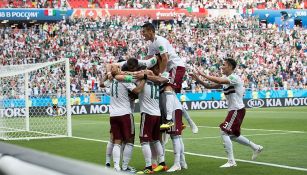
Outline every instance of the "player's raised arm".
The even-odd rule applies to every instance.
[[[218,77],[207,75],[203,73],[200,71],[198,71],[198,74],[207,79],[208,79],[208,80],[220,85],[225,84],[230,84],[230,83],[229,79],[228,79],[224,77]]]
[[[205,87],[205,88],[210,89],[217,89],[222,88],[222,85],[221,84],[213,83],[207,83],[200,79],[199,74],[195,71],[191,73],[188,74],[192,77],[192,78]]]

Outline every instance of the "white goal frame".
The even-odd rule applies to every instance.
[[[8,117],[7,113],[3,112],[7,109],[4,104],[5,97],[0,90],[0,140],[25,140],[36,139],[51,138],[72,137],[71,105],[70,102],[71,97],[70,88],[70,66],[68,57],[60,60],[51,62],[31,64],[0,66],[0,86],[3,86],[4,78],[16,77],[22,77],[23,85],[24,89],[22,90],[23,94],[20,94],[25,98],[21,98],[22,102],[24,99],[24,106],[19,108],[25,112],[23,116],[12,117]],[[65,71],[65,91],[66,101],[61,108],[65,109],[65,113],[60,116],[49,116],[41,114],[37,116],[31,116],[30,112],[31,106],[30,102],[29,83],[31,83],[29,80],[31,72],[50,67],[51,66],[60,65]],[[47,123],[50,122],[55,121],[59,123],[62,122],[60,126],[54,126],[54,128]],[[47,106],[38,109],[47,111]],[[37,122],[35,127],[31,122]],[[56,131],[57,127],[58,127],[60,131]],[[42,122],[38,121],[40,120],[45,120]]]

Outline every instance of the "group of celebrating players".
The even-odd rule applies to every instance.
[[[178,55],[168,40],[155,34],[155,27],[152,23],[147,23],[142,26],[142,35],[146,41],[150,41],[147,57],[143,60],[138,60],[133,58],[106,66],[107,73],[102,82],[101,86],[108,87],[111,99],[110,104],[110,141],[107,146],[106,155],[106,166],[110,166],[112,156],[115,171],[123,171],[136,172],[136,170],[128,165],[132,155],[135,134],[133,113],[134,111],[134,99],[139,98],[141,116],[139,136],[145,161],[145,167],[142,171],[138,171],[137,174],[150,174],[161,171],[174,172],[188,167],[184,155],[184,144],[181,136],[182,131],[185,126],[182,121],[182,115],[188,122],[194,134],[199,130],[177,98],[176,93],[180,93],[184,75],[186,74],[185,62]],[[236,63],[233,59],[226,59],[222,68],[223,73],[228,77],[215,77],[207,75],[200,71],[194,69],[189,75],[201,84],[207,88],[223,88],[226,97],[228,101],[229,112],[224,122],[220,125],[222,138],[226,152],[228,156],[228,162],[220,167],[230,167],[237,166],[233,155],[231,139],[232,140],[250,147],[253,151],[252,159],[256,158],[258,154],[262,151],[263,147],[252,142],[240,134],[240,127],[244,117],[245,111],[243,101],[244,88],[242,82],[238,76],[234,74]],[[168,134],[172,140],[174,153],[174,164],[168,169],[165,162],[165,154],[164,147],[168,139]],[[203,81],[200,76],[211,82],[209,83]],[[122,156],[122,165],[120,166],[120,160]]]

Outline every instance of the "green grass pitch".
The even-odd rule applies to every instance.
[[[264,150],[256,161],[251,161],[252,151],[246,147],[233,142],[234,152],[238,166],[230,169],[222,169],[218,167],[225,163],[226,154],[224,151],[217,126],[222,122],[225,117],[227,110],[222,110],[190,111],[190,115],[199,127],[199,134],[193,134],[188,126],[184,131],[183,136],[185,146],[186,158],[188,165],[188,169],[172,173],[159,173],[162,174],[177,174],[196,175],[200,174],[217,175],[223,174],[246,175],[298,175],[307,174],[307,107],[291,107],[286,108],[272,108],[248,109],[242,127],[242,134],[256,143],[264,146]],[[6,141],[10,143],[58,155],[104,165],[106,144],[109,139],[109,119],[108,115],[85,115],[81,116],[73,116],[73,138],[49,139],[22,141]],[[139,138],[136,137],[135,145],[133,156],[130,165],[136,167],[139,171],[145,166],[144,159],[140,148]],[[166,151],[166,162],[170,167],[173,162],[173,153],[170,151]],[[136,130],[136,136],[138,136],[139,130],[138,130],[140,118],[139,114],[135,114]],[[167,150],[172,150],[171,140],[167,145]]]

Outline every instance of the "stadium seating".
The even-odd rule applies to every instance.
[[[176,50],[182,58],[185,58],[189,65],[197,64],[202,65],[205,70],[210,70],[216,74],[220,73],[220,60],[226,57],[231,57],[237,60],[239,64],[238,71],[242,75],[246,87],[262,89],[267,88],[277,88],[283,86],[284,89],[291,88],[306,88],[306,84],[307,80],[304,74],[306,71],[302,65],[306,64],[307,48],[304,38],[306,31],[298,28],[293,31],[289,31],[295,40],[295,45],[289,44],[287,40],[288,35],[278,32],[276,26],[272,26],[268,29],[261,29],[258,20],[253,18],[243,19],[228,19],[222,18],[200,19],[196,25],[190,17],[186,17],[184,21],[192,21],[189,23],[184,22],[181,26],[177,24],[161,23],[157,32],[166,37],[176,46]],[[118,58],[135,57],[141,57],[145,55],[147,44],[142,40],[138,29],[140,24],[142,24],[149,19],[142,17],[118,17],[122,25],[120,26],[111,22],[115,19],[111,17],[95,21],[90,21],[87,19],[75,19],[70,25],[66,26],[61,22],[53,24],[45,24],[39,27],[46,29],[40,34],[36,33],[32,34],[33,27],[26,31],[20,30],[8,31],[0,30],[0,36],[5,36],[10,32],[9,39],[0,38],[0,65],[34,63],[52,61],[65,57],[69,58],[72,66],[72,78],[73,92],[82,92],[99,91],[99,80],[96,78],[102,76],[102,65],[109,62],[116,62]],[[197,92],[202,91],[188,76],[186,82],[188,89]],[[49,89],[44,88],[54,86],[47,81],[44,86],[40,86],[40,92],[45,92]],[[280,45],[275,44],[280,42],[280,38],[287,42]],[[25,44],[31,47],[11,47]],[[58,52],[58,50],[68,50],[68,52]],[[245,39],[249,41],[249,44],[244,43]],[[187,38],[186,32],[191,33]],[[117,30],[107,30],[112,28]],[[200,36],[203,40],[198,40]],[[226,37],[226,41],[221,39]],[[222,45],[215,44],[220,42]],[[297,60],[293,65],[294,59]],[[118,35],[118,32],[124,35]],[[17,41],[16,37],[20,37]],[[23,56],[25,52],[27,56]],[[168,28],[173,29],[169,31]],[[39,49],[36,48],[40,45]]]

